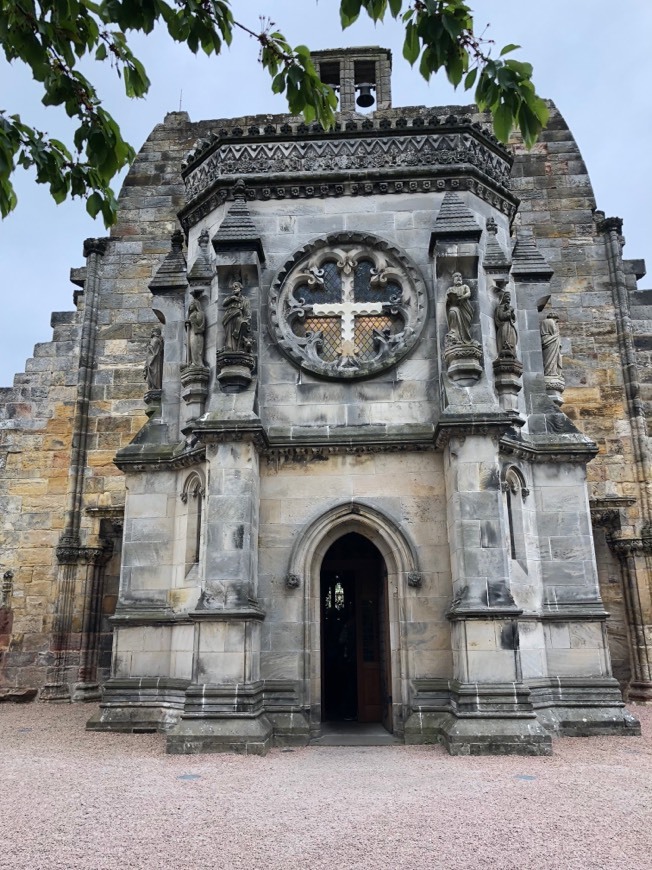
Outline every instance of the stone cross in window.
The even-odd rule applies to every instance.
[[[354,356],[354,325],[356,316],[383,314],[383,302],[354,302],[354,279],[355,263],[347,259],[341,271],[342,285],[342,298],[340,302],[319,303],[312,305],[312,313],[316,316],[322,316],[339,317],[341,322],[342,356]]]

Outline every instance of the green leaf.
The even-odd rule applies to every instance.
[[[86,209],[89,215],[94,219],[99,214],[102,208],[103,200],[102,196],[97,192],[95,192],[89,196],[86,202]]]
[[[406,27],[406,34],[403,47],[403,57],[413,66],[419,56],[420,50],[420,42],[416,25],[410,21]]]
[[[362,0],[341,0],[340,7],[340,20],[342,28],[345,29],[354,23],[359,16],[362,3]]]
[[[500,52],[500,57],[503,57],[505,55],[521,48],[520,45],[513,44],[509,44],[504,46]]]
[[[464,90],[469,90],[473,88],[478,72],[478,68],[474,66],[467,74],[465,78],[464,85]]]
[[[512,112],[508,106],[502,103],[492,112],[494,131],[496,136],[502,143],[507,143],[515,120]]]

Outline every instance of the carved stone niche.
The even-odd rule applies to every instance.
[[[448,377],[462,386],[469,386],[476,382],[482,374],[484,354],[481,344],[472,337],[472,331],[476,318],[476,306],[471,289],[460,272],[454,272],[452,278],[453,284],[446,290],[446,317],[448,328],[444,341],[444,358]]]
[[[242,282],[236,281],[230,286],[229,294],[224,302],[224,313],[222,321],[224,329],[224,348],[216,354],[217,378],[223,391],[227,393],[239,392],[247,387],[251,382],[256,361],[253,351],[254,341],[252,333],[252,316],[250,304],[244,293]]]
[[[282,351],[301,368],[322,376],[338,379],[352,379],[366,377],[391,367],[410,352],[417,342],[427,319],[427,296],[425,286],[416,268],[401,251],[370,234],[345,231],[314,241],[297,252],[283,267],[272,285],[270,297],[270,328]]]

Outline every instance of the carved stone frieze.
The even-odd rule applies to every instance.
[[[310,175],[317,180],[325,174],[387,169],[401,172],[412,167],[444,167],[459,166],[472,167],[500,186],[508,186],[510,162],[506,154],[489,147],[471,128],[428,133],[420,132],[402,136],[387,136],[375,130],[353,137],[291,138],[262,140],[258,137],[219,140],[204,159],[191,165],[184,174],[188,200],[199,196],[218,179],[222,177],[280,175],[291,177]]]
[[[82,563],[99,564],[103,564],[108,561],[113,552],[113,545],[111,541],[106,541],[102,547],[85,547],[62,544],[57,547],[56,553],[58,564],[77,564]]]
[[[114,459],[116,466],[122,471],[142,472],[147,471],[170,470],[178,470],[190,467],[205,461],[205,446],[201,446],[179,452],[168,448],[161,450],[135,450],[130,453],[126,448],[121,450]]]
[[[382,181],[352,181],[344,179],[337,183],[332,182],[319,184],[301,182],[290,186],[269,179],[246,188],[247,200],[274,200],[324,198],[346,196],[367,196],[402,195],[416,193],[471,191],[494,208],[507,215],[510,219],[514,217],[517,207],[515,198],[495,191],[492,187],[475,177],[437,178],[429,172],[415,171],[411,178]],[[204,196],[186,206],[179,214],[179,219],[186,230],[194,226],[231,197],[232,179],[228,178],[224,186],[214,185]]]
[[[304,464],[310,462],[327,461],[331,456],[344,455],[350,455],[354,456],[387,453],[424,452],[435,450],[435,445],[433,441],[406,442],[395,442],[387,441],[383,443],[363,444],[333,444],[325,447],[313,446],[274,446],[267,448],[264,452],[268,465],[279,467],[286,464]]]
[[[427,319],[427,296],[424,283],[417,270],[400,251],[372,235],[351,232],[334,234],[303,247],[282,268],[272,286],[270,294],[270,328],[283,352],[300,367],[320,375],[340,379],[365,377],[394,365],[414,347]]]

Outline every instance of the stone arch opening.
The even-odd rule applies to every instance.
[[[367,538],[356,532],[349,532],[337,539],[329,548],[322,562],[320,580],[322,719],[326,722],[382,723],[388,730],[392,731],[391,701],[391,674],[389,658],[389,630],[386,572],[385,562],[378,548]]]
[[[405,637],[405,600],[411,575],[415,576],[419,570],[415,547],[394,521],[375,508],[356,502],[350,502],[333,508],[308,525],[294,545],[288,572],[301,578],[304,595],[304,622],[305,628],[303,682],[304,697],[309,708],[311,729],[318,732],[324,719],[323,701],[322,604],[322,567],[331,547],[347,535],[354,535],[363,540],[362,546],[373,545],[381,561],[385,593],[386,623],[385,678],[386,710],[384,717],[387,729],[402,735],[404,721],[409,713],[407,687],[409,679]]]

